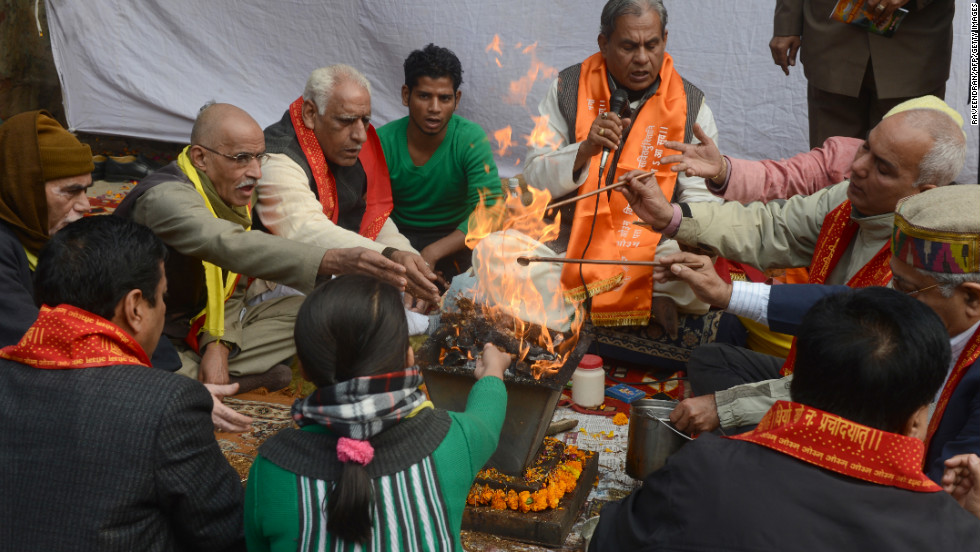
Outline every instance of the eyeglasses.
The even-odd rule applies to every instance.
[[[914,296],[922,292],[930,290],[939,286],[941,284],[937,283],[935,284],[914,290],[903,292],[909,296]]]
[[[201,144],[196,144],[200,147],[208,151],[222,156],[234,162],[241,167],[245,167],[251,163],[253,159],[257,159],[260,165],[264,165],[269,158],[269,154],[263,152],[256,154],[246,152],[242,152],[235,155],[226,154],[208,147]]]

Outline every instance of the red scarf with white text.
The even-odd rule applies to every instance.
[[[921,440],[865,426],[827,412],[801,404],[787,401],[777,401],[764,416],[755,430],[726,438],[754,443],[828,470],[868,482],[920,492],[936,492],[942,489],[921,471],[926,448]]]

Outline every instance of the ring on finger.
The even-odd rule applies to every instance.
[[[597,134],[601,137],[602,135],[603,137],[605,128],[600,128]]]
[[[883,11],[884,11],[885,7],[882,3],[880,3],[876,6],[875,11],[879,13]]]

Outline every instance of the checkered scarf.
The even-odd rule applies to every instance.
[[[427,399],[419,387],[424,382],[418,367],[411,367],[401,371],[356,378],[330,386],[319,388],[306,398],[296,400],[290,413],[298,425],[319,424],[342,436],[360,440],[366,440],[382,432],[410,414]]]

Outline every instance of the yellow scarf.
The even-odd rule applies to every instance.
[[[213,336],[219,338],[224,335],[225,321],[224,302],[232,295],[238,280],[238,275],[229,271],[222,284],[222,268],[207,261],[202,261],[205,273],[205,279],[207,291],[207,306],[191,320],[191,326],[204,315],[204,331]],[[178,166],[194,185],[196,189],[203,199],[208,209],[215,218],[219,218],[214,209],[204,189],[197,171],[191,162],[187,153],[191,146],[187,146],[179,155],[177,161]],[[245,230],[250,230],[250,224]]]
[[[31,272],[35,272],[38,260],[38,257],[25,247],[24,251],[26,255]]]

